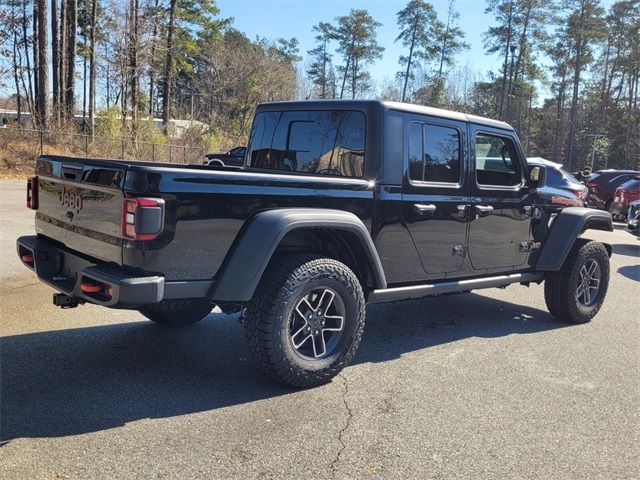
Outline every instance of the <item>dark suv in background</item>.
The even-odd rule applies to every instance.
[[[566,205],[581,206],[586,206],[586,202],[588,190],[584,183],[580,181],[570,173],[565,170],[561,164],[550,161],[540,157],[528,157],[527,160],[528,167],[541,166],[545,167],[546,176],[544,185],[551,195],[552,200],[554,195],[562,195],[563,199],[566,197],[569,199],[576,198],[576,203],[568,203],[561,200],[559,203]]]
[[[621,221],[626,221],[629,208],[631,203],[640,200],[640,174],[627,181],[618,187],[616,188],[610,211],[614,219]]]
[[[628,170],[600,170],[595,172],[587,179],[586,184],[589,190],[587,201],[589,205],[603,210],[611,211],[614,196],[616,188],[631,179],[640,175],[640,171]]]
[[[244,161],[247,148],[244,146],[240,146],[232,149],[225,153],[214,153],[206,154],[204,164],[209,166],[234,167],[244,167]]]

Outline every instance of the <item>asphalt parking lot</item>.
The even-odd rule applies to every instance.
[[[165,329],[130,311],[112,311],[90,305],[64,311],[51,305],[51,289],[39,283],[15,258],[14,237],[33,232],[33,215],[24,206],[23,182],[1,181],[0,196],[0,479],[188,478],[337,479],[467,478],[472,479],[542,478],[638,478],[640,462],[640,241],[618,226],[613,233],[588,232],[587,236],[611,242],[614,250],[608,299],[600,313],[590,324],[577,326],[558,323],[545,309],[542,286],[520,287],[369,307],[364,337],[355,361],[330,385],[301,392],[275,384],[262,376],[248,350],[237,317],[213,313],[204,321],[186,329]]]

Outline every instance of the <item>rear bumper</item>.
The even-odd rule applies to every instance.
[[[18,255],[23,264],[35,272],[39,279],[58,291],[86,302],[113,308],[135,308],[140,306],[159,302],[164,299],[177,298],[192,298],[207,297],[212,283],[208,281],[166,282],[162,275],[153,275],[98,261],[59,246],[46,238],[35,236],[24,236],[17,239]],[[82,289],[82,283],[100,284],[109,287],[99,292],[87,292]]]

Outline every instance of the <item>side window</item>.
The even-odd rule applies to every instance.
[[[255,168],[341,176],[359,177],[363,176],[365,156],[365,119],[363,113],[348,111],[290,111],[286,112],[263,112],[258,114],[254,121],[250,144],[249,165]]]
[[[409,176],[411,180],[438,183],[458,183],[460,179],[460,139],[459,132],[453,128],[413,122],[410,126],[409,133]]]
[[[425,125],[425,169],[424,180],[428,182],[458,183],[460,179],[460,142],[459,133],[456,129],[432,125]]]
[[[481,186],[515,186],[520,185],[522,181],[521,168],[514,143],[510,138],[484,134],[477,134],[475,140],[475,155],[476,177],[477,184]]]

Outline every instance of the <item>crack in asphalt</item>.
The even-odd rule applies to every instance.
[[[342,379],[343,385],[342,401],[347,414],[347,418],[345,423],[338,434],[338,440],[340,443],[340,447],[334,459],[331,464],[332,478],[336,478],[338,465],[342,455],[347,446],[343,438],[345,433],[350,426],[353,416],[352,410],[347,401],[347,396],[349,389],[346,377],[342,373],[337,376]]]

